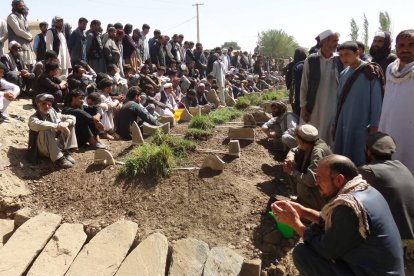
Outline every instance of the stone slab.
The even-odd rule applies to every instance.
[[[158,129],[162,130],[165,134],[169,134],[170,130],[170,124],[168,123],[163,124],[159,126],[154,126],[147,123],[144,123],[143,126],[143,134],[149,136],[151,136],[155,134]]]
[[[65,223],[60,226],[41,253],[35,261],[28,273],[27,276],[43,276],[47,275],[60,276],[64,275],[81,249],[86,240],[87,237],[83,229],[83,224],[71,224]]]
[[[14,220],[0,219],[0,249],[5,244],[12,234],[14,230]]]
[[[257,124],[258,123],[262,124],[269,121],[272,117],[272,115],[268,113],[264,112],[266,111],[259,110],[252,113],[252,115]]]
[[[255,141],[255,130],[252,128],[233,128],[231,126],[228,130],[228,138],[231,140],[246,140]]]
[[[192,276],[201,276],[203,272],[203,268],[208,256],[209,248],[205,242],[201,241],[192,238],[188,238],[177,241],[173,248],[172,259],[169,271],[169,276],[181,276],[185,275]]]
[[[168,123],[170,124],[170,128],[174,127],[175,125],[175,121],[174,117],[170,116],[160,116],[159,118],[158,116],[158,121],[162,124]]]
[[[256,121],[252,114],[244,114],[243,119],[243,123],[245,127],[256,127]]]
[[[190,113],[187,109],[184,109],[180,117],[180,118],[179,122],[181,123],[186,122],[190,122],[193,116]]]
[[[110,225],[95,235],[95,237],[87,244],[83,248],[74,261],[65,275],[68,276],[85,276],[96,275],[105,276],[114,275],[125,258],[135,238],[138,227],[137,223],[125,220],[121,220]]]
[[[142,135],[141,131],[137,123],[135,122],[133,122],[130,128],[131,132],[132,140],[132,144],[135,145],[140,145],[145,143],[145,142]]]
[[[36,216],[37,214],[35,211],[27,207],[25,207],[15,212],[14,217],[14,224],[16,229],[30,219]]]
[[[192,116],[197,116],[202,114],[202,112],[201,107],[189,107],[189,111]]]
[[[208,155],[203,162],[201,169],[208,168],[209,168],[216,171],[223,171],[225,166],[225,162],[220,158],[216,155]]]
[[[116,276],[164,276],[165,274],[168,250],[168,242],[167,238],[163,235],[159,233],[156,233],[149,236],[136,247],[127,257],[123,262],[120,268],[116,274]]]
[[[94,164],[99,165],[107,165],[107,166],[111,165],[115,165],[115,161],[112,154],[107,150],[103,149],[98,149],[96,150],[95,151],[94,160]]]
[[[0,251],[0,276],[7,276],[22,275],[44,247],[48,241],[50,239],[61,222],[62,218],[57,215],[49,213],[41,213],[20,226]]]
[[[203,276],[218,276],[222,275],[231,276],[238,276],[241,270],[243,263],[243,257],[238,254],[232,250],[228,248],[224,247],[215,247],[210,250],[208,257],[204,267]]]
[[[253,260],[245,260],[242,266],[241,272],[240,272],[239,276],[261,276],[261,260],[259,259],[255,259]]]
[[[240,157],[240,144],[238,140],[230,140],[229,145],[228,143],[229,148],[229,152],[228,154],[232,156]]]

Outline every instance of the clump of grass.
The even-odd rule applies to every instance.
[[[222,124],[233,120],[242,116],[243,112],[234,108],[223,108],[210,112],[210,114],[208,116],[212,119],[213,123],[218,124]]]
[[[153,136],[151,142],[156,145],[160,146],[164,144],[168,145],[172,150],[174,155],[175,156],[181,159],[182,158],[186,157],[189,153],[195,151],[196,147],[196,145],[192,141],[176,136],[174,136],[170,134],[166,134],[161,131],[157,130],[157,131]]]
[[[213,133],[212,130],[213,129],[207,130],[200,129],[194,128],[188,128],[185,134],[185,138],[188,139],[205,141],[211,138]]]
[[[121,170],[120,175],[130,179],[141,176],[157,179],[168,176],[170,174],[171,170],[175,163],[173,152],[167,144],[163,144],[159,146],[151,143],[147,143],[133,149],[127,158],[125,164]]]
[[[283,92],[285,91],[270,91],[262,96],[262,99],[266,101],[271,101],[280,100],[287,96]]]
[[[204,130],[210,130],[215,128],[215,125],[211,118],[207,115],[198,115],[193,117],[188,127],[189,128],[199,129]]]
[[[262,100],[262,95],[255,93],[251,93],[253,94],[249,94],[248,97],[250,101],[250,105],[254,105],[255,106],[260,105],[261,102],[262,104],[263,98]]]
[[[251,105],[251,103],[250,99],[246,96],[243,96],[238,98],[235,106],[238,109],[245,109]]]

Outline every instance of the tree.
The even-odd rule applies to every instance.
[[[378,28],[382,31],[385,31],[389,33],[391,33],[391,19],[388,13],[389,12],[380,12],[379,14],[379,18],[380,28]]]
[[[229,42],[224,42],[222,46],[222,48],[227,48],[227,49],[231,47],[235,50],[240,50],[241,48],[238,44],[237,42],[231,41]]]
[[[282,30],[270,29],[272,30],[263,31],[259,36],[259,42],[260,52],[266,56],[270,56],[274,58],[286,58],[290,56],[293,56],[295,49],[299,47],[298,43],[295,41],[294,37],[289,35]]]
[[[368,44],[369,42],[369,32],[368,34],[369,25],[368,21],[366,17],[365,12],[363,15],[364,19],[363,28],[363,34],[362,36],[364,44],[366,47],[366,52],[370,51],[369,50]]]
[[[355,20],[353,19],[355,18],[351,18],[351,20],[350,24],[351,30],[350,37],[352,41],[356,41],[358,40],[358,36],[359,28]]]

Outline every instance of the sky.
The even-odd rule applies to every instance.
[[[252,51],[256,45],[258,38],[258,33],[271,29],[281,29],[293,37],[301,46],[309,48],[315,44],[314,38],[324,30],[331,29],[341,34],[340,42],[350,40],[350,21],[353,17],[359,26],[361,36],[363,24],[363,14],[365,13],[369,23],[369,40],[371,44],[373,36],[379,27],[379,11],[386,11],[390,14],[392,24],[391,28],[393,39],[399,31],[406,29],[413,29],[412,13],[414,9],[414,1],[402,0],[387,1],[383,0],[371,1],[357,0],[340,1],[316,0],[311,1],[307,0],[281,1],[276,0],[199,0],[205,5],[199,6],[200,30],[200,40],[207,49],[222,45],[225,41],[236,41],[245,51]],[[70,0],[26,0],[26,5],[30,8],[28,20],[33,21],[37,20],[50,22],[53,16],[58,15],[62,17],[76,29],[78,17],[85,17],[90,20],[99,19],[103,24],[105,30],[108,23],[120,22],[124,24],[129,23],[140,29],[144,22],[151,26],[150,35],[154,29],[160,29],[162,33],[170,36],[175,33],[184,34],[186,40],[197,42],[196,13],[195,0]],[[6,18],[11,9],[11,0],[0,0],[0,18]]]

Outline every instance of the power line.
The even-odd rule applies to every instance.
[[[165,31],[168,31],[174,29],[187,23],[191,21],[197,17],[195,16],[191,18],[190,18],[187,20],[179,24],[172,27],[166,29]]]
[[[205,4],[203,3],[195,3],[197,4],[193,4],[192,6],[196,6],[197,16],[197,40],[198,44],[200,42],[200,38],[199,23],[199,6],[201,6]]]

